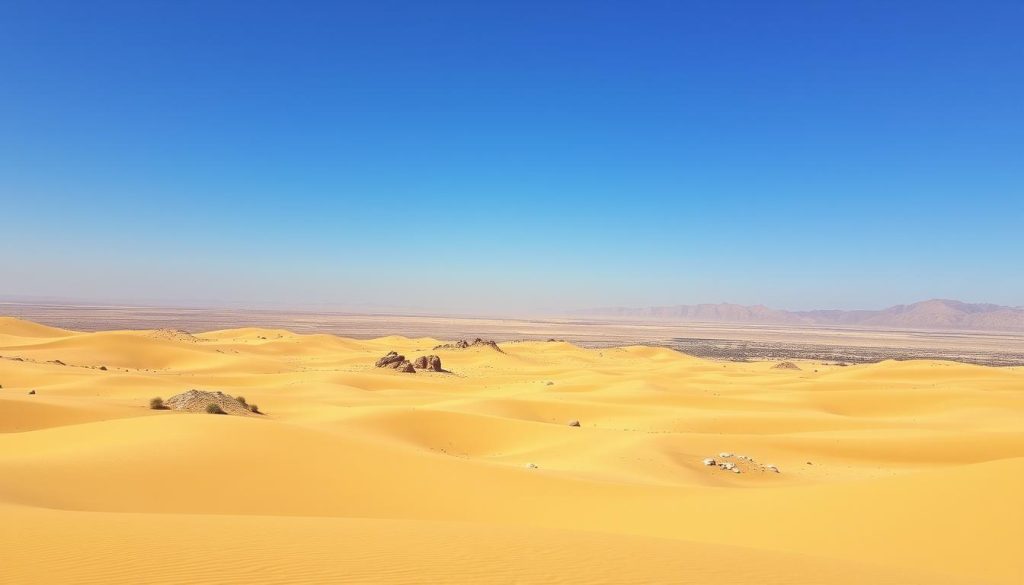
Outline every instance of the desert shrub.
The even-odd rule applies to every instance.
[[[238,402],[244,407],[248,407],[248,405],[244,396],[238,396],[234,399]]]
[[[155,410],[162,410],[168,408],[164,403],[162,397],[153,397],[149,402],[149,408]]]
[[[223,410],[217,403],[212,403],[206,406],[206,413],[211,414],[227,414]]]
[[[249,404],[251,405],[247,405],[249,409],[252,413],[261,414],[262,414],[259,410],[259,409],[258,405],[254,404]]]

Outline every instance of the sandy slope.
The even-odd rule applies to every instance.
[[[892,362],[848,368],[801,362],[802,371],[773,370],[770,363],[711,363],[653,347],[589,350],[558,342],[503,343],[504,354],[488,348],[437,351],[451,374],[404,374],[372,368],[372,362],[392,348],[410,357],[431,353],[438,340],[393,337],[364,341],[253,328],[213,332],[191,339],[147,332],[74,333],[0,317],[0,582],[151,583],[415,582],[800,583],[1019,583],[1024,581],[1024,503],[1024,371],[938,362]],[[148,398],[176,394],[193,387],[242,394],[268,415],[244,418],[147,410]],[[779,465],[781,474],[749,469],[738,475],[702,465],[701,460],[725,450]]]

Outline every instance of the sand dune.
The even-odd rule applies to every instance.
[[[139,331],[75,333],[4,317],[0,329],[0,583],[178,583],[389,582],[556,583],[1024,583],[1024,504],[1024,370],[918,360],[845,367],[798,361],[800,370],[774,369],[772,363],[715,363],[652,347],[584,349],[562,342],[506,343],[501,354],[485,347],[435,350],[436,338],[357,340],[251,327],[185,336]],[[148,400],[193,388],[243,395],[267,414],[241,417],[148,410]],[[389,349],[413,358],[437,353],[450,373],[401,373],[372,366]],[[701,463],[725,450],[755,458],[738,475]],[[777,464],[780,474],[759,466]]]

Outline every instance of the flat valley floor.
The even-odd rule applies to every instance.
[[[563,341],[520,341],[458,349],[433,349],[455,337],[566,338],[549,327],[494,322],[512,331],[502,336],[481,327],[449,336],[421,337],[405,323],[402,336],[369,337],[352,325],[348,337],[303,333],[305,326],[225,329],[170,319],[163,324],[192,331],[115,330],[78,332],[7,317],[0,328],[0,583],[733,583],[1014,584],[1024,583],[1024,369],[918,359],[840,366],[828,360],[792,360],[796,368],[777,368],[779,361],[713,361],[658,347],[621,345],[608,333],[590,348]],[[147,408],[151,397],[167,398],[190,389],[219,390],[259,405],[263,415],[222,416]],[[402,373],[373,366],[389,350],[413,358],[436,353],[447,372]],[[704,464],[709,457],[740,471]],[[977,341],[995,352],[1002,341]],[[949,338],[926,342],[956,348]]]

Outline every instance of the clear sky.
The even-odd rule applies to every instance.
[[[787,308],[874,308],[937,297],[1024,306],[1024,2],[1006,2],[564,2],[545,0],[441,2],[56,2],[7,0],[0,9],[0,296],[254,306],[396,307],[499,314],[612,305],[648,305],[727,301]]]

